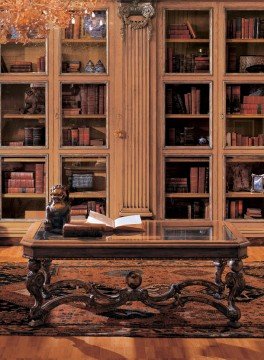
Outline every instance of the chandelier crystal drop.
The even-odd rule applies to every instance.
[[[32,38],[42,38],[46,37],[49,31],[55,27],[59,27],[63,28],[67,27],[70,21],[73,21],[75,14],[85,15],[91,13],[96,6],[97,0],[14,0],[0,0],[0,43],[5,43],[10,40],[17,42],[27,43]]]

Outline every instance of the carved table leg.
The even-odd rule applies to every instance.
[[[243,271],[243,264],[242,260],[235,259],[228,262],[228,264],[232,272],[227,273],[226,278],[226,285],[229,290],[228,299],[228,316],[230,320],[228,323],[229,326],[236,328],[240,327],[242,325],[238,321],[241,316],[240,310],[235,304],[236,297],[240,295],[243,291],[245,287],[245,283]]]
[[[52,261],[51,259],[46,259],[41,261],[42,265],[42,270],[43,268],[45,278],[43,290],[43,296],[46,300],[47,299],[51,298],[51,295],[45,286],[50,285],[51,275],[50,268]]]
[[[40,271],[41,267],[41,260],[30,259],[28,263],[28,268],[29,270],[26,281],[26,287],[30,294],[34,296],[35,302],[33,306],[30,310],[30,318],[31,320],[29,324],[32,326],[40,325],[44,323],[44,319],[41,307],[43,303],[43,287],[45,279],[44,273]]]
[[[217,260],[213,262],[216,268],[215,279],[215,283],[218,287],[218,292],[214,294],[214,297],[218,299],[219,299],[223,298],[223,294],[225,289],[225,284],[222,280],[222,275],[224,270],[227,263],[227,261],[220,259]]]

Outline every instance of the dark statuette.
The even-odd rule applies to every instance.
[[[48,205],[46,209],[46,213],[45,230],[57,233],[61,233],[63,228],[64,224],[70,222],[70,209],[69,192],[67,187],[62,185],[54,185],[51,189],[50,196],[51,194],[51,201]]]

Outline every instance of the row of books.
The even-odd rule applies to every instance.
[[[233,38],[244,39],[264,38],[264,19],[257,17],[243,18],[245,17],[237,17],[227,21],[227,37],[231,39]]]
[[[226,145],[229,146],[264,146],[264,134],[260,134],[256,136],[248,137],[250,136],[245,136],[239,133],[233,132],[228,132],[226,136]]]
[[[25,127],[24,130],[24,141],[23,145],[26,146],[40,146],[45,144],[45,128],[43,127]]]
[[[197,38],[196,32],[194,30],[190,22],[187,20],[185,23],[181,24],[170,24],[168,27],[167,31],[167,35],[169,39],[186,39]]]
[[[197,138],[196,131],[195,127],[183,127],[183,133],[179,128],[173,127],[169,127],[167,130],[167,139],[166,144],[170,146],[176,146],[174,145],[184,146],[198,145]],[[207,143],[206,143],[202,145],[207,145]]]
[[[4,171],[4,193],[37,193],[41,194],[44,193],[45,187],[45,183],[44,164],[40,163],[32,164],[34,171]]]
[[[200,101],[201,94],[201,90],[196,88],[197,87],[191,87],[191,91],[187,93],[183,94],[179,93],[178,91],[172,88],[168,88],[167,90],[166,97],[166,102],[167,108],[166,110],[167,114],[200,114],[200,107],[201,99]]]
[[[185,219],[209,219],[210,217],[210,208],[209,201],[207,200],[191,201],[193,202],[185,201],[180,201],[176,199],[167,199],[166,208],[166,217],[168,218]]]
[[[80,127],[78,128],[63,128],[62,130],[62,134],[63,146],[89,146],[90,144],[90,128],[88,127]]]
[[[166,191],[170,193],[172,192],[179,193],[209,193],[209,167],[202,167],[190,167],[189,177],[168,177],[166,180]]]
[[[83,19],[80,15],[76,14],[74,16],[74,20],[71,19],[71,20],[67,28],[65,28],[65,38],[68,39],[79,39],[81,36],[81,27]]]
[[[188,55],[180,54],[176,54],[174,53],[174,49],[168,46],[167,51],[167,72],[170,73],[197,73],[195,72],[204,73],[202,72],[207,73],[209,70],[209,57],[207,56],[198,56],[194,54]]]
[[[227,212],[226,217],[232,219],[241,218],[254,219],[258,219],[262,218],[262,210],[259,208],[246,208],[245,210],[244,201],[242,200],[228,200],[227,203]]]
[[[62,99],[63,115],[65,116],[69,115],[88,114],[92,115],[99,114],[105,114],[106,109],[105,104],[106,96],[105,85],[100,85],[91,84],[87,85],[81,85],[80,91],[77,95],[73,95],[71,91],[62,91]]]

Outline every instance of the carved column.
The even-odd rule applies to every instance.
[[[138,4],[135,2],[131,5],[121,5],[119,11],[123,24],[121,31],[123,38],[123,82],[122,86],[123,90],[123,131],[124,135],[123,142],[123,201],[121,215],[138,213],[144,216],[153,216],[150,207],[150,141],[149,143],[150,126],[150,40],[152,28],[151,19],[154,15],[154,9],[150,3]],[[133,20],[133,15],[137,15],[137,19]]]

